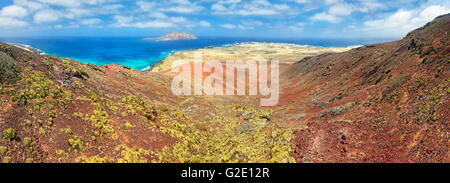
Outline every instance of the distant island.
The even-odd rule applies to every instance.
[[[183,40],[193,40],[198,38],[194,35],[186,33],[180,32],[172,32],[165,35],[159,37],[151,38],[144,38],[144,40],[148,40],[163,41]]]

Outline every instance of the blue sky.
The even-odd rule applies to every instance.
[[[158,35],[173,31],[180,31],[192,33],[201,36],[258,37],[287,37],[307,38],[311,37],[324,38],[361,38],[365,37],[376,38],[400,38],[410,31],[423,25],[441,14],[450,13],[450,0],[302,0],[160,0],[14,0],[0,0],[0,33],[2,37],[27,36],[151,36]]]

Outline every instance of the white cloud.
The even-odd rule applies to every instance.
[[[431,5],[433,6],[426,7],[416,10],[409,10],[411,11],[404,10],[400,10],[394,13],[383,19],[373,20],[368,21],[364,22],[363,27],[361,28],[364,33],[369,35],[388,36],[403,36],[409,32],[422,26],[431,21],[438,16],[445,14],[450,13],[450,7],[441,6],[435,5]]]
[[[14,5],[21,6],[26,8],[30,11],[35,11],[41,9],[45,7],[43,4],[37,2],[26,0],[15,0],[13,1]]]
[[[354,7],[348,4],[344,3],[338,3],[340,4],[335,4],[332,6],[330,8],[328,12],[332,15],[347,16],[349,15],[353,12],[354,8]]]
[[[59,24],[54,26],[54,28],[58,29],[67,28],[79,28],[80,26],[80,25],[75,23],[71,23],[67,25],[63,25]]]
[[[209,22],[205,21],[200,21],[199,24],[200,26],[205,27],[210,27],[211,25]]]
[[[54,5],[66,7],[79,7],[81,6],[83,1],[79,0],[37,0],[42,3]]]
[[[7,28],[23,27],[28,25],[28,23],[24,21],[19,20],[14,18],[8,17],[0,17],[0,27]]]
[[[178,6],[174,7],[171,7],[163,9],[160,10],[163,11],[168,12],[183,13],[191,13],[200,11],[203,8],[200,6],[191,6],[193,7],[187,6]]]
[[[331,23],[338,23],[347,16],[348,16],[355,12],[361,12],[366,13],[375,11],[383,7],[382,5],[374,0],[366,0],[352,1],[352,3],[347,3],[346,1],[342,0],[324,0],[324,3],[329,6],[327,10],[323,12],[315,14],[311,19],[311,20],[322,21],[327,21]]]
[[[20,18],[24,17],[28,15],[28,10],[20,6],[12,5],[11,6],[7,6],[2,8],[0,12],[0,16],[14,17],[18,17]]]
[[[59,20],[60,18],[59,12],[51,10],[44,10],[36,13],[33,18],[35,23],[39,23],[54,22]]]
[[[312,18],[311,16],[311,20],[322,21],[327,21],[331,23],[338,23],[342,20],[338,16],[326,13],[317,13],[319,14],[315,14]]]
[[[291,24],[287,27],[291,30],[294,31],[299,31],[303,30],[303,29],[305,25],[306,24],[302,22],[298,22],[298,23]]]
[[[223,24],[219,26],[223,27],[222,28],[230,29],[234,29],[238,26],[231,24]]]
[[[173,27],[176,25],[172,23],[172,22],[160,20],[154,20],[146,21],[134,22],[135,18],[130,16],[115,16],[114,18],[116,21],[116,23],[112,26],[117,27],[123,27],[142,28],[164,28]]]
[[[146,11],[152,10],[156,5],[157,4],[153,2],[141,1],[137,1],[136,3],[139,7],[141,10]]]
[[[251,1],[219,1],[211,6],[211,11],[212,9],[214,14],[223,15],[233,15],[250,16],[255,15],[259,16],[274,15],[285,13],[290,7],[284,4],[273,4],[266,0],[253,0]]]
[[[169,18],[172,22],[177,23],[183,23],[187,22],[187,19],[183,17],[171,17]]]
[[[264,24],[263,22],[252,20],[245,20],[238,24],[223,24],[219,25],[223,28],[228,29],[236,29],[247,30],[254,29],[259,26],[263,26]]]
[[[299,4],[302,4],[309,3],[309,0],[295,0],[293,1]]]
[[[133,24],[133,27],[142,28],[163,28],[174,27],[174,25],[173,23],[161,21],[156,20],[154,21],[140,22]]]
[[[90,19],[85,19],[80,21],[81,24],[88,25],[93,25],[98,24],[102,22],[102,20],[97,18],[94,18]]]
[[[188,0],[170,0],[166,2],[168,3],[166,4],[162,3],[164,4],[157,10],[165,12],[182,13],[192,13],[201,11],[204,7],[192,2]]]
[[[148,16],[153,18],[164,19],[168,18],[169,17],[165,14],[160,12],[153,12],[148,15]]]

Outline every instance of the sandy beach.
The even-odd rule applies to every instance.
[[[291,63],[302,59],[306,57],[318,55],[325,53],[337,53],[347,51],[356,47],[334,48],[320,47],[278,43],[242,43],[220,47],[211,47],[200,49],[181,51],[175,52],[163,60],[153,66],[150,70],[152,72],[160,72],[169,70],[174,62],[178,60],[184,61],[181,63],[189,63],[194,61],[194,56],[198,54],[202,54],[203,62],[212,60],[225,61],[231,60],[236,61],[247,61],[251,60],[255,61],[272,60],[278,60],[284,63]]]

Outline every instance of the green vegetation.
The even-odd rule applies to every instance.
[[[292,131],[285,128],[281,128],[270,122],[270,112],[268,111],[237,106],[232,109],[236,114],[239,114],[239,119],[226,118],[223,122],[224,126],[212,133],[207,133],[199,129],[194,125],[184,124],[170,120],[167,116],[163,116],[161,121],[166,127],[160,127],[160,130],[182,140],[174,146],[165,148],[162,152],[156,154],[160,161],[165,162],[188,162],[195,163],[202,162],[206,163],[217,162],[227,163],[238,162],[278,162],[282,163],[295,162],[291,155],[292,149],[290,143],[294,136]],[[183,118],[190,118],[185,115],[178,115]],[[192,122],[196,120],[188,119]]]
[[[90,122],[93,127],[95,127],[94,132],[95,136],[101,136],[105,134],[113,133],[114,129],[108,124],[109,122],[109,116],[108,114],[102,105],[101,101],[105,99],[100,97],[94,92],[91,90],[86,90],[89,95],[89,99],[86,99],[92,103],[90,104],[96,108],[91,115],[87,114],[83,116],[83,120],[88,121]],[[81,113],[74,113],[73,116],[78,116],[82,115]]]
[[[111,159],[107,157],[93,156],[91,157],[85,158],[81,158],[81,161],[85,163],[107,163],[111,162]]]
[[[4,156],[6,157],[3,157],[3,163],[12,163],[12,158],[8,156]]]
[[[69,146],[70,146],[72,151],[76,153],[77,152],[81,151],[84,147],[84,146],[83,142],[79,136],[74,136],[71,138],[67,140],[69,141],[67,141]]]
[[[60,59],[62,68],[67,75],[67,78],[72,79],[70,78],[75,77],[85,80],[90,77],[89,76],[86,72],[85,70],[85,66],[83,65],[76,64],[76,63],[66,59]]]
[[[354,102],[351,102],[329,109],[321,111],[320,114],[322,116],[330,115],[332,116],[336,116],[344,113],[350,109],[360,104],[360,102],[358,101]]]
[[[7,128],[9,129],[4,130],[2,134],[2,138],[6,140],[12,141],[16,139],[17,135],[17,134],[16,130],[12,128]]]
[[[55,154],[59,156],[66,155],[68,154],[63,150],[57,150],[56,149]]]
[[[32,138],[28,137],[24,137],[23,140],[23,142],[24,146],[29,147],[33,144],[33,142]]]
[[[84,88],[84,84],[79,81],[76,81],[72,82],[71,86],[76,89],[80,89]]]
[[[121,149],[121,153],[122,157],[117,160],[117,163],[146,163],[148,162],[146,158],[144,157],[150,155],[150,152],[141,148],[141,149],[134,150],[125,146],[121,145],[121,146],[116,147],[116,150],[120,151]]]
[[[34,159],[32,158],[27,158],[24,163],[34,163]]]
[[[33,124],[34,123],[30,120],[25,120],[24,124],[28,127],[31,127]]]
[[[95,129],[94,133],[96,136],[100,136],[104,134],[113,133],[114,131],[114,129],[110,126],[108,124],[109,116],[105,111],[101,110],[94,110],[92,115],[86,115],[83,119],[86,121],[90,121],[91,125],[96,128]]]
[[[0,146],[0,155],[6,155],[8,151],[7,147],[3,146]]]
[[[435,87],[430,90],[427,90],[419,94],[420,100],[427,100],[427,101],[423,107],[419,114],[419,116],[424,116],[426,117],[428,121],[433,122],[437,120],[438,120],[437,107],[442,104],[444,103],[443,100],[445,96],[448,91],[448,88],[450,83],[450,79],[448,80],[447,80]]]
[[[131,123],[127,122],[125,122],[122,126],[123,129],[128,130],[132,128],[134,128],[134,127]]]
[[[73,133],[71,129],[69,128],[62,128],[61,127],[60,132],[65,134],[68,135],[73,135]]]
[[[16,61],[6,53],[0,51],[0,83],[5,83],[12,82],[18,79],[20,75],[20,70],[16,63]]]
[[[408,79],[409,78],[409,74],[402,74],[399,76],[382,91],[383,96],[386,101],[390,103],[401,101],[400,100],[402,96],[401,93],[395,91],[398,87],[402,86]]]
[[[154,106],[146,103],[140,98],[136,96],[130,96],[122,98],[122,102],[125,104],[125,109],[127,110],[129,114],[133,115],[137,115],[138,113],[139,112],[143,118],[144,117],[148,122],[152,122],[155,120],[156,116],[156,111],[154,110]]]
[[[23,106],[30,104],[34,104],[31,107],[31,113],[37,112],[46,104],[53,102],[60,104],[64,109],[72,101],[73,95],[70,91],[65,89],[61,86],[56,85],[55,83],[47,78],[44,73],[38,71],[34,71],[29,76],[24,78],[19,82],[25,87],[16,92],[16,96],[12,99],[17,102],[18,105]]]

